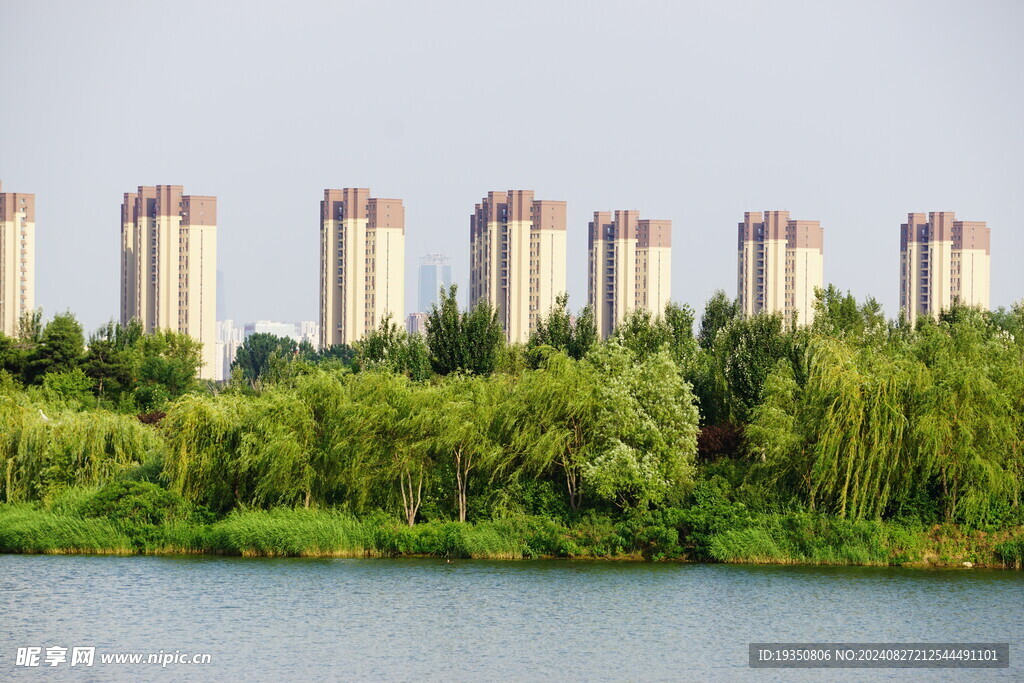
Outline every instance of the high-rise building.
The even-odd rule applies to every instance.
[[[406,330],[408,334],[415,334],[426,335],[426,322],[428,315],[427,313],[417,312],[408,315],[406,319]]]
[[[471,254],[470,305],[486,300],[497,312],[509,342],[526,342],[538,319],[548,314],[558,295],[566,291],[566,205],[564,201],[535,200],[533,190],[512,190],[507,192],[491,192],[477,205],[470,221],[470,250]]]
[[[139,319],[146,331],[169,330],[190,335],[203,345],[200,377],[211,380],[217,378],[216,319],[216,275],[217,257],[216,198],[211,196],[187,196],[180,185],[139,186],[137,192],[123,194],[121,236],[121,322]]]
[[[936,318],[941,311],[950,307],[954,301],[987,309],[990,304],[990,231],[985,222],[955,220],[955,212],[932,212],[908,214],[908,222],[901,225],[901,273],[900,306],[910,323],[914,323],[919,315],[931,315]]]
[[[223,320],[216,323],[217,337],[216,347],[217,351],[217,364],[218,376],[214,378],[219,381],[225,381],[231,378],[231,366],[235,359],[237,351],[243,342],[243,331],[233,327],[233,320]]]
[[[814,318],[815,288],[823,288],[823,231],[818,221],[791,220],[788,211],[745,212],[743,222],[738,224],[738,297],[742,313],[748,316],[763,312],[782,313],[787,323],[810,325]]]
[[[639,211],[625,210],[613,212],[595,212],[593,221],[589,225],[589,269],[588,302],[594,312],[597,331],[601,338],[607,338],[632,309],[645,309],[659,316],[669,301],[671,292],[671,220],[639,219]]]
[[[18,332],[19,320],[23,314],[34,309],[35,212],[35,195],[26,193],[8,193],[0,191],[0,331],[9,336],[15,336]]]
[[[429,254],[420,258],[418,277],[418,312],[428,313],[435,304],[439,303],[439,293],[441,289],[448,290],[452,283],[452,272],[450,258],[444,254]]]
[[[368,188],[347,188],[338,190],[326,188],[321,206],[320,337],[322,350],[340,344],[352,344],[377,327],[383,316],[390,314],[396,322],[404,316],[404,208],[401,199],[371,198]]]

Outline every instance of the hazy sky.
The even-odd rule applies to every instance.
[[[898,307],[899,225],[910,211],[956,210],[958,218],[987,221],[992,231],[992,305],[1024,299],[1024,191],[1024,3],[1014,1],[754,2],[61,2],[0,0],[0,176],[5,190],[37,195],[37,303],[47,315],[71,308],[90,330],[119,313],[119,204],[123,193],[143,184],[183,184],[187,193],[217,195],[224,313],[237,321],[317,319],[319,202],[324,187],[369,186],[375,196],[403,198],[406,206],[406,308],[415,307],[417,257],[432,250],[450,253],[458,282],[468,279],[468,216],[487,190],[535,189],[538,198],[567,200],[570,302],[574,309],[586,302],[587,223],[594,210],[639,209],[643,217],[673,220],[673,299],[699,308],[717,287],[736,295],[736,224],[744,211],[786,209],[795,218],[821,221],[825,231],[825,279],[859,296],[876,295],[891,317]]]

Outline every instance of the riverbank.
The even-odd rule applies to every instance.
[[[474,523],[424,522],[411,527],[381,516],[361,519],[330,510],[278,509],[267,511],[240,511],[208,523],[181,521],[150,524],[50,510],[28,504],[0,504],[0,552],[31,554],[207,554],[255,557],[397,557],[418,556],[508,560],[558,558],[652,561],[707,561],[733,563],[945,567],[1021,568],[1024,555],[1024,526],[990,533],[945,525],[927,528],[901,524],[844,520],[809,514],[763,515],[743,527],[700,536],[695,529],[642,520],[615,521],[596,515],[568,524],[541,517],[519,517]]]

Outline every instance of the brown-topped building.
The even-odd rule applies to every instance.
[[[0,333],[14,337],[18,332],[19,321],[22,315],[34,309],[35,211],[35,194],[13,193],[0,191]]]
[[[139,186],[137,192],[125,193],[121,209],[121,322],[139,319],[147,332],[170,330],[189,335],[202,344],[203,365],[199,372],[201,378],[217,379],[216,327],[217,199],[211,196],[184,195],[182,185]]]
[[[738,224],[738,299],[744,315],[750,316],[761,312],[782,313],[787,323],[812,324],[814,317],[815,288],[823,288],[823,231],[818,221],[791,220],[788,211],[745,212],[743,222]]]
[[[320,236],[320,346],[324,349],[341,344],[352,344],[377,327],[384,316],[390,315],[397,324],[404,317],[404,207],[401,199],[371,198],[369,188],[346,188],[342,189],[325,189],[321,209]]]
[[[909,213],[907,223],[901,224],[901,273],[900,306],[910,323],[914,323],[919,315],[937,316],[941,311],[950,307],[954,301],[987,309],[990,304],[990,231],[985,222],[969,221],[956,221],[954,212]]]
[[[640,219],[638,210],[622,210],[613,212],[595,212],[593,221],[589,223],[589,268],[588,301],[594,312],[597,331],[601,338],[607,338],[632,309],[645,309],[656,315],[660,315],[670,300],[671,288],[671,220]]]
[[[564,201],[536,200],[532,190],[511,190],[506,192],[492,191],[478,204],[470,218],[470,304],[486,301],[496,310],[509,343],[526,342],[540,317],[546,316],[555,304],[556,297],[566,291],[566,205]]]

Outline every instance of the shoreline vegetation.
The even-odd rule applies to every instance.
[[[872,521],[857,522],[810,514],[776,515],[759,518],[749,526],[712,534],[701,548],[693,538],[677,536],[664,527],[637,527],[596,517],[566,525],[543,517],[512,518],[483,522],[425,522],[412,527],[382,516],[361,520],[340,512],[283,508],[235,512],[213,523],[181,521],[156,525],[104,518],[91,518],[27,504],[0,505],[0,553],[120,555],[226,555],[248,557],[365,558],[422,557],[499,560],[566,559],[764,564],[889,566],[928,568],[992,568],[1021,569],[1024,558],[1024,528],[997,532],[967,531],[951,524],[928,528]]]
[[[710,299],[698,323],[690,307],[670,304],[660,313],[632,311],[607,340],[598,340],[589,308],[572,315],[563,296],[525,344],[506,345],[496,314],[485,303],[461,311],[452,287],[428,316],[425,335],[408,335],[387,318],[359,343],[317,351],[291,340],[255,333],[239,348],[229,383],[199,382],[200,347],[185,335],[109,323],[88,339],[70,312],[43,323],[39,312],[23,317],[17,337],[0,336],[0,553],[221,554],[272,557],[432,557],[498,559],[563,558],[697,562],[1023,568],[1024,550],[1024,302],[994,312],[955,305],[934,319],[886,320],[875,300],[859,302],[831,287],[818,291],[813,324],[800,326],[766,313],[747,317],[720,291]]]

